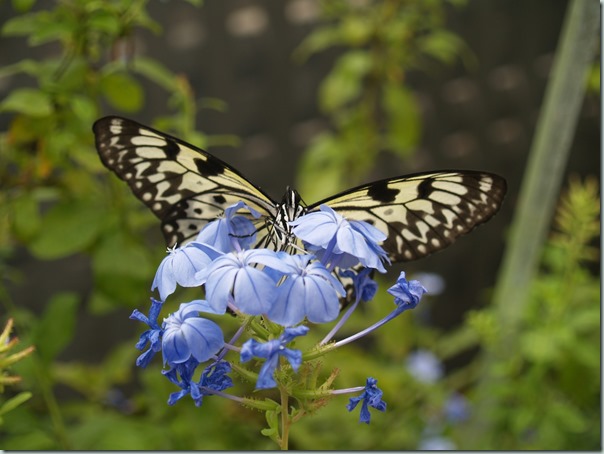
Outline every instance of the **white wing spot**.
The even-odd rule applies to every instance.
[[[161,147],[167,144],[165,140],[161,138],[154,136],[144,136],[135,136],[131,138],[131,144],[138,146],[152,146]]]
[[[416,199],[406,204],[406,207],[412,210],[419,211],[421,211],[432,214],[434,213],[433,205],[434,204],[429,201],[424,199]]]
[[[453,184],[449,181],[439,181],[437,180],[432,183],[433,188],[441,189],[445,191],[452,192],[459,195],[464,195],[468,193],[468,188],[460,184]]]
[[[434,191],[429,195],[430,199],[434,200],[443,204],[450,205],[457,205],[461,203],[461,199],[457,196],[446,192],[440,191]]]
[[[140,157],[147,159],[166,159],[166,154],[163,149],[155,147],[149,146],[141,146],[135,150]]]

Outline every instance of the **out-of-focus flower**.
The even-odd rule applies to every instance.
[[[443,375],[443,368],[442,364],[434,354],[426,350],[418,350],[408,355],[406,362],[406,367],[410,374],[417,380],[424,383],[434,383],[440,379]]]

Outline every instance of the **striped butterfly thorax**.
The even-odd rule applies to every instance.
[[[347,219],[367,221],[388,235],[383,245],[392,262],[416,260],[443,249],[478,225],[488,221],[499,209],[506,192],[506,182],[502,177],[488,172],[461,170],[435,171],[395,177],[361,185],[307,206],[295,190],[288,188],[281,202],[276,202],[263,191],[226,163],[204,151],[179,139],[128,119],[113,116],[100,119],[93,126],[98,151],[102,162],[120,178],[128,183],[132,191],[162,221],[162,230],[168,246],[181,245],[194,239],[204,225],[220,216],[227,207],[241,200],[261,214],[260,218],[251,218],[257,230],[257,247],[268,247],[278,250],[291,246],[292,237],[289,222],[305,213],[318,210],[321,204],[326,204]]]

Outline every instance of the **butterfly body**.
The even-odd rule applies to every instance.
[[[205,224],[217,218],[229,206],[241,200],[260,214],[259,218],[250,217],[257,230],[257,246],[281,250],[290,246],[294,240],[288,223],[306,213],[318,210],[321,204],[326,204],[346,218],[367,221],[388,235],[383,245],[392,262],[415,260],[447,247],[458,237],[491,218],[499,209],[506,191],[506,180],[494,174],[474,171],[437,171],[391,178],[356,187],[313,204],[306,206],[297,192],[288,187],[281,201],[277,202],[223,161],[181,140],[130,120],[118,117],[104,117],[93,125],[98,152],[103,163],[129,185],[134,194],[149,207],[162,222],[162,229],[168,246],[181,245],[193,239]]]
[[[288,186],[281,202],[276,204],[276,213],[274,219],[269,219],[269,228],[273,230],[267,236],[268,241],[272,240],[274,249],[279,250],[286,250],[290,245],[294,245],[296,241],[289,222],[294,220],[302,216],[308,212],[307,208],[298,192]]]

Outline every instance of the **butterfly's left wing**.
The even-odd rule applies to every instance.
[[[476,226],[487,221],[498,211],[506,192],[506,182],[501,176],[485,172],[465,171],[440,171],[411,175],[383,180],[357,187],[311,205],[309,211],[316,210],[322,204],[326,204],[348,219],[367,221],[389,236],[382,245],[393,262],[416,260],[449,246],[458,237],[469,232]]]
[[[168,246],[180,245],[194,238],[205,224],[215,219],[230,205],[242,201],[261,214],[261,219],[253,219],[257,228],[257,240],[259,244],[267,239],[276,213],[275,203],[261,190],[248,181],[237,171],[219,159],[183,141],[130,120],[118,117],[106,117],[95,122],[93,129],[99,154],[104,165],[116,173],[118,177],[127,182],[134,194],[151,209],[162,222],[162,229]]]

